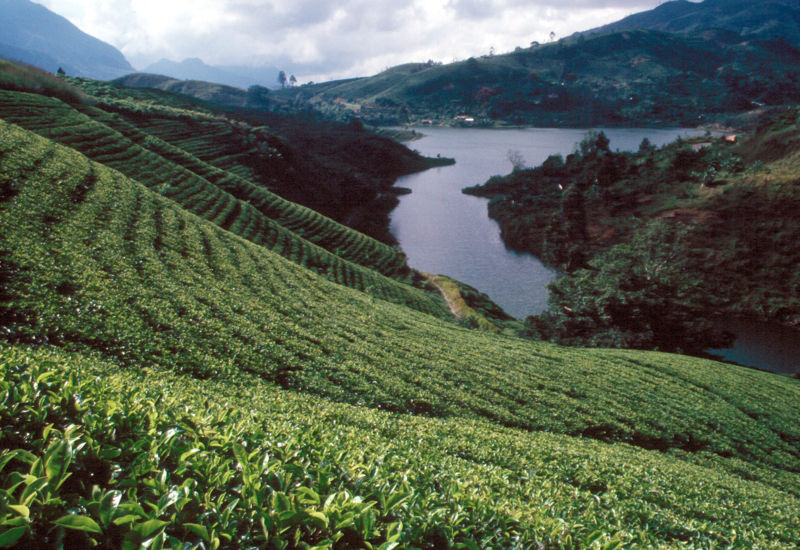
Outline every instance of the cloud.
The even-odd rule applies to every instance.
[[[373,74],[388,66],[413,61],[440,60],[446,62],[486,53],[493,47],[498,53],[529,44],[533,39],[544,43],[552,30],[560,37],[616,20],[632,12],[651,8],[659,3],[654,0],[405,0],[38,0],[50,9],[66,17],[85,31],[120,48],[134,65],[140,68],[162,57],[178,60],[189,57],[199,57],[209,64],[276,65],[306,81]]]

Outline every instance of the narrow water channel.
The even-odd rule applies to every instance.
[[[528,166],[538,165],[552,154],[568,155],[586,135],[586,129],[461,129],[416,127],[425,137],[408,145],[425,155],[456,158],[455,166],[441,167],[400,178],[396,185],[411,189],[412,193],[401,197],[399,206],[392,212],[390,228],[414,268],[423,271],[449,275],[470,285],[487,294],[508,313],[520,319],[547,309],[547,286],[557,275],[531,255],[508,250],[501,239],[499,225],[488,217],[487,199],[461,194],[463,187],[484,183],[490,176],[511,172],[508,151],[519,151]],[[731,361],[784,373],[794,372],[799,365],[790,366],[794,357],[800,357],[800,343],[795,332],[784,333],[776,329],[750,323],[730,327],[739,337],[733,349],[713,351]],[[699,135],[703,132],[687,129],[602,129],[609,138],[611,149],[636,150],[644,137],[656,145],[666,144],[679,136]],[[764,331],[777,336],[780,344],[772,337],[766,337]],[[782,358],[776,362],[775,349]]]
[[[408,145],[428,156],[439,155],[456,159],[456,165],[438,168],[400,178],[396,185],[411,189],[413,193],[401,197],[399,206],[391,214],[391,231],[408,257],[411,266],[422,271],[452,276],[486,293],[509,314],[519,318],[544,311],[547,306],[547,285],[557,275],[531,255],[518,253],[507,249],[501,239],[499,225],[488,217],[487,199],[461,194],[463,187],[484,183],[490,176],[509,173],[513,167],[508,159],[509,151],[518,151],[530,167],[540,164],[551,154],[569,155],[588,132],[580,129],[459,129],[435,128],[415,128],[426,136]],[[679,129],[604,129],[611,142],[611,149],[635,150],[646,136],[655,146],[668,143],[677,137],[701,133],[695,130]]]

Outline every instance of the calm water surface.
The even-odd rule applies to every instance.
[[[465,282],[486,293],[510,314],[520,319],[546,310],[547,286],[557,275],[532,256],[507,250],[500,237],[499,225],[488,217],[487,200],[462,194],[461,188],[483,183],[492,175],[509,173],[512,167],[506,156],[510,150],[519,151],[529,166],[539,165],[551,154],[569,154],[586,134],[586,130],[570,129],[517,129],[513,130],[418,128],[426,137],[409,145],[426,155],[456,158],[456,166],[437,168],[401,178],[396,185],[412,189],[412,193],[401,197],[399,206],[392,212],[390,228],[408,257],[411,266],[422,271],[445,274]],[[797,372],[800,353],[800,339],[797,332],[770,325],[734,320],[726,327],[738,336],[733,349],[711,351],[730,361],[783,373]],[[603,129],[611,141],[611,149],[635,150],[646,136],[655,146],[671,142],[678,136],[698,135],[702,132],[686,129]]]
[[[550,154],[568,155],[585,136],[587,131],[578,129],[520,129],[506,130],[484,129],[417,128],[427,136],[408,145],[425,155],[456,158],[456,165],[438,168],[400,178],[396,185],[412,189],[412,193],[401,197],[399,206],[392,212],[390,228],[409,260],[411,266],[422,271],[452,276],[486,293],[508,313],[518,318],[542,312],[546,307],[547,285],[557,275],[533,256],[509,251],[501,241],[499,225],[488,217],[487,199],[461,194],[461,188],[483,183],[491,176],[510,172],[512,167],[507,157],[510,150],[519,151],[529,166],[541,164]],[[646,136],[655,145],[667,144],[678,136],[695,135],[702,132],[685,129],[603,129],[611,142],[611,149],[635,150]]]

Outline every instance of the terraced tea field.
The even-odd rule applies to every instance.
[[[128,119],[84,105],[78,110],[43,98],[0,92],[0,114],[30,129],[0,120],[0,404],[0,545],[125,548],[445,548],[796,548],[800,543],[800,384],[799,380],[675,354],[569,348],[462,328],[453,322],[442,300],[309,242],[227,188],[250,192],[246,179],[206,164],[188,151],[146,133]],[[320,235],[332,226],[310,215],[303,230]]]
[[[68,146],[153,188],[190,211],[257,244],[273,249],[291,260],[326,276],[339,283],[434,314],[446,316],[446,308],[435,293],[428,294],[365,268],[376,268],[391,276],[410,282],[409,271],[402,256],[395,250],[303,207],[289,203],[264,189],[219,171],[214,172],[215,183],[158,154],[161,150],[191,166],[193,162],[208,171],[212,169],[161,141],[134,131],[130,125],[124,125],[142,145],[124,136],[109,126],[78,112],[60,101],[33,94],[19,94],[0,91],[0,116]],[[300,236],[307,236],[335,252],[324,249]],[[105,113],[92,111],[105,120],[113,118]],[[230,187],[241,200],[226,190]]]
[[[279,390],[257,378],[241,374],[232,379],[205,380],[146,370],[119,369],[118,365],[55,350],[0,346],[0,399],[13,405],[0,410],[1,425],[37,435],[1,458],[0,492],[8,502],[19,502],[20,491],[9,484],[15,475],[39,475],[43,456],[53,474],[26,491],[27,505],[12,504],[1,511],[5,525],[16,525],[0,536],[42,541],[65,540],[79,547],[95,541],[113,548],[148,541],[154,547],[227,548],[245,547],[484,548],[793,548],[798,542],[797,496],[710,465],[697,465],[657,452],[555,434],[507,429],[483,420],[443,419],[394,414],[340,404],[298,393]],[[38,427],[50,424],[43,437]],[[25,523],[21,511],[35,520]]]

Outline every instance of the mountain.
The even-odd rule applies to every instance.
[[[26,0],[0,0],[0,56],[30,64],[55,73],[59,67],[71,75],[107,80],[121,76],[134,70],[119,50],[83,32],[65,18],[56,14],[39,4]]]
[[[141,72],[145,73],[165,75],[182,80],[192,80],[219,83],[239,88],[246,89],[252,85],[258,85],[266,87],[277,87],[277,77],[280,70],[276,67],[265,66],[259,67],[231,66],[212,66],[208,65],[198,58],[187,58],[180,62],[163,59],[144,68]]]
[[[269,192],[253,176],[259,163],[280,163],[274,130],[183,96],[69,78],[89,100],[66,102],[35,91],[49,88],[32,73],[28,92],[0,90],[0,491],[0,545],[19,548],[422,548],[797,548],[800,543],[800,384],[787,377],[675,354],[570,348],[465,327],[452,316],[437,290],[403,270],[401,253]],[[321,128],[316,137],[334,157],[341,142]],[[281,131],[311,121],[287,118]]]
[[[346,118],[356,115],[369,122],[388,124],[403,122],[419,123],[427,119],[440,123],[451,124],[470,118],[478,125],[501,123],[552,126],[635,125],[697,125],[715,120],[724,120],[727,114],[747,111],[760,104],[778,105],[800,100],[800,51],[783,40],[744,39],[732,31],[716,30],[690,35],[648,30],[639,30],[580,35],[545,45],[516,50],[509,54],[482,57],[445,65],[429,63],[400,65],[375,76],[274,91],[272,108],[314,108],[330,116]]]
[[[224,84],[214,82],[197,80],[183,80],[161,74],[137,73],[128,74],[113,81],[125,86],[157,89],[173,93],[177,93],[193,97],[202,101],[206,101],[220,105],[235,107],[243,107],[248,106],[248,94],[245,90]]]
[[[754,2],[750,0],[706,0],[700,3],[683,0],[667,1],[652,10],[631,15],[617,22],[587,31],[583,34],[591,34],[630,30],[654,30],[676,33],[696,33],[709,30],[720,29],[732,31],[747,39],[773,40],[783,39],[796,47],[800,46],[800,0],[771,0]]]

